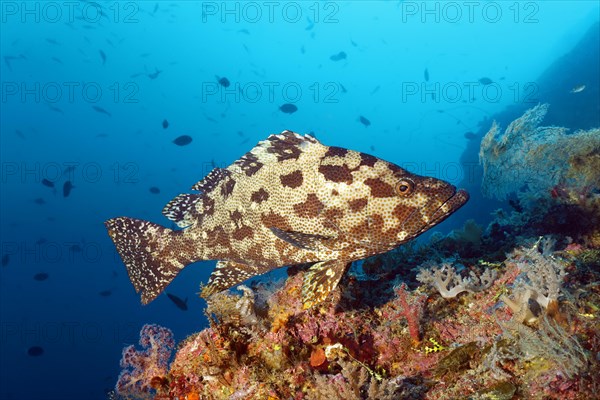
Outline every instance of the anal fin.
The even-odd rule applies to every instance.
[[[260,274],[257,267],[232,261],[218,261],[215,269],[211,275],[207,284],[202,290],[201,297],[206,298],[211,295],[232,287],[252,277]]]
[[[339,260],[331,260],[319,262],[311,266],[305,274],[302,289],[302,294],[303,308],[307,309],[324,301],[331,291],[335,289],[347,267],[348,262]]]

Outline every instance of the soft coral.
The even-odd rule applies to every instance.
[[[119,377],[116,387],[117,395],[142,398],[150,393],[152,389],[157,389],[165,385],[168,365],[168,362],[175,345],[174,341],[173,334],[169,329],[153,324],[146,324],[141,328],[139,344],[144,350],[136,350],[134,345],[127,346],[123,351],[121,362],[122,371]]]

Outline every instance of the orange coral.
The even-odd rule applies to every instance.
[[[200,398],[198,393],[196,392],[190,392],[185,396],[185,400],[199,400]]]
[[[320,347],[318,347],[314,349],[313,350],[310,357],[310,365],[315,368],[322,367],[327,361],[326,355],[324,349]]]

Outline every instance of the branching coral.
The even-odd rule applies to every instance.
[[[543,104],[526,111],[524,115],[512,122],[503,134],[495,122],[481,142],[479,157],[484,171],[482,186],[483,193],[504,200],[510,193],[525,192],[549,197],[554,187],[560,185],[572,188],[600,188],[600,128],[567,134],[568,129],[560,127],[538,127],[548,111],[548,104]]]
[[[419,343],[421,339],[420,327],[425,307],[425,303],[427,299],[427,295],[414,295],[416,294],[409,295],[406,284],[402,283],[399,288],[396,289],[397,301],[399,308],[397,308],[398,316],[401,316],[405,318],[407,322],[410,335],[414,343]]]
[[[496,270],[486,269],[482,275],[478,276],[471,270],[468,277],[463,277],[457,273],[453,266],[448,263],[443,263],[441,267],[435,266],[428,268],[422,268],[417,276],[417,280],[422,283],[435,287],[444,298],[452,298],[465,291],[472,292],[477,292],[489,288],[493,283],[497,276]]]

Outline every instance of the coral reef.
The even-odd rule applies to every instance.
[[[142,339],[144,362],[127,362],[122,365],[152,365],[144,374],[143,385],[117,386],[123,398],[147,398],[152,389],[156,399],[432,399],[445,398],[468,399],[485,398],[508,399],[587,399],[595,392],[595,377],[600,371],[596,355],[600,350],[600,334],[596,318],[600,296],[598,285],[600,271],[591,250],[582,246],[554,250],[555,242],[549,238],[527,238],[500,262],[485,261],[486,255],[480,253],[478,265],[470,264],[457,253],[454,263],[469,269],[468,278],[457,278],[458,272],[451,266],[433,267],[427,262],[413,268],[432,276],[443,268],[442,283],[451,275],[459,285],[477,287],[447,299],[434,290],[427,295],[426,285],[411,290],[402,276],[386,271],[379,276],[355,270],[346,277],[331,299],[316,309],[303,310],[300,295],[304,270],[297,270],[283,283],[262,283],[216,294],[211,297],[206,313],[209,317],[210,327],[189,337],[180,344],[167,372],[165,368],[166,353],[173,347],[170,342]],[[149,349],[159,343],[164,347],[159,358]],[[431,244],[424,244],[418,252],[438,252]],[[142,329],[144,339],[157,330]]]
[[[483,193],[503,200],[512,192],[528,192],[537,195],[544,192],[549,193],[558,185],[567,188],[600,188],[600,129],[596,128],[586,131],[580,131],[568,134],[568,128],[558,127],[540,127],[539,125],[548,111],[548,104],[543,104],[526,111],[524,115],[511,123],[504,132],[500,133],[500,127],[495,123],[482,140],[480,150],[480,158],[484,171],[482,186]]]
[[[465,291],[472,292],[482,291],[490,287],[497,275],[496,270],[486,269],[482,275],[478,277],[472,270],[467,278],[459,275],[450,263],[443,263],[441,267],[433,266],[429,268],[422,268],[415,278],[420,282],[435,287],[444,298],[452,298]]]
[[[517,281],[513,286],[514,300],[503,294],[500,298],[515,314],[515,318],[522,322],[532,323],[536,321],[539,313],[535,311],[536,307],[542,307],[552,315],[556,312],[558,305],[558,298],[563,280],[566,274],[564,265],[560,262],[555,260],[550,252],[555,240],[540,238],[530,249],[522,248],[515,250],[507,261],[516,263],[517,267],[523,272],[523,279]],[[537,249],[542,246],[541,252]]]
[[[542,104],[527,111],[523,116],[512,122],[503,134],[495,123],[480,144],[480,161],[484,171],[482,187],[483,194],[500,199],[507,199],[512,210],[497,210],[494,224],[490,226],[490,236],[503,241],[512,240],[511,246],[515,247],[518,236],[528,237],[552,234],[560,236],[562,240],[573,240],[591,247],[600,247],[600,128],[569,133],[567,128],[557,127],[539,127],[540,123],[548,111],[548,104]]]
[[[175,345],[173,335],[169,329],[153,324],[146,324],[141,329],[139,343],[143,350],[136,350],[134,345],[127,346],[123,350],[121,362],[122,371],[116,385],[116,395],[124,399],[150,399],[154,390],[160,391],[165,388],[168,382],[167,378],[168,363]]]
[[[301,301],[302,283],[306,268],[288,268],[288,278],[281,282],[262,282],[255,278],[251,284],[210,296],[206,311],[210,326],[180,342],[173,360],[168,364],[174,340],[168,330],[152,325],[143,327],[140,337],[141,352],[130,346],[123,351],[122,372],[113,398],[198,399],[535,399],[588,399],[597,397],[600,372],[600,207],[598,130],[568,134],[564,128],[538,128],[548,106],[543,105],[530,110],[500,135],[496,125],[483,140],[481,155],[486,173],[483,191],[501,198],[518,191],[518,197],[511,196],[506,209],[497,211],[487,228],[471,220],[448,235],[433,234],[429,242],[411,243],[387,253],[354,263],[325,303],[304,311]]]

